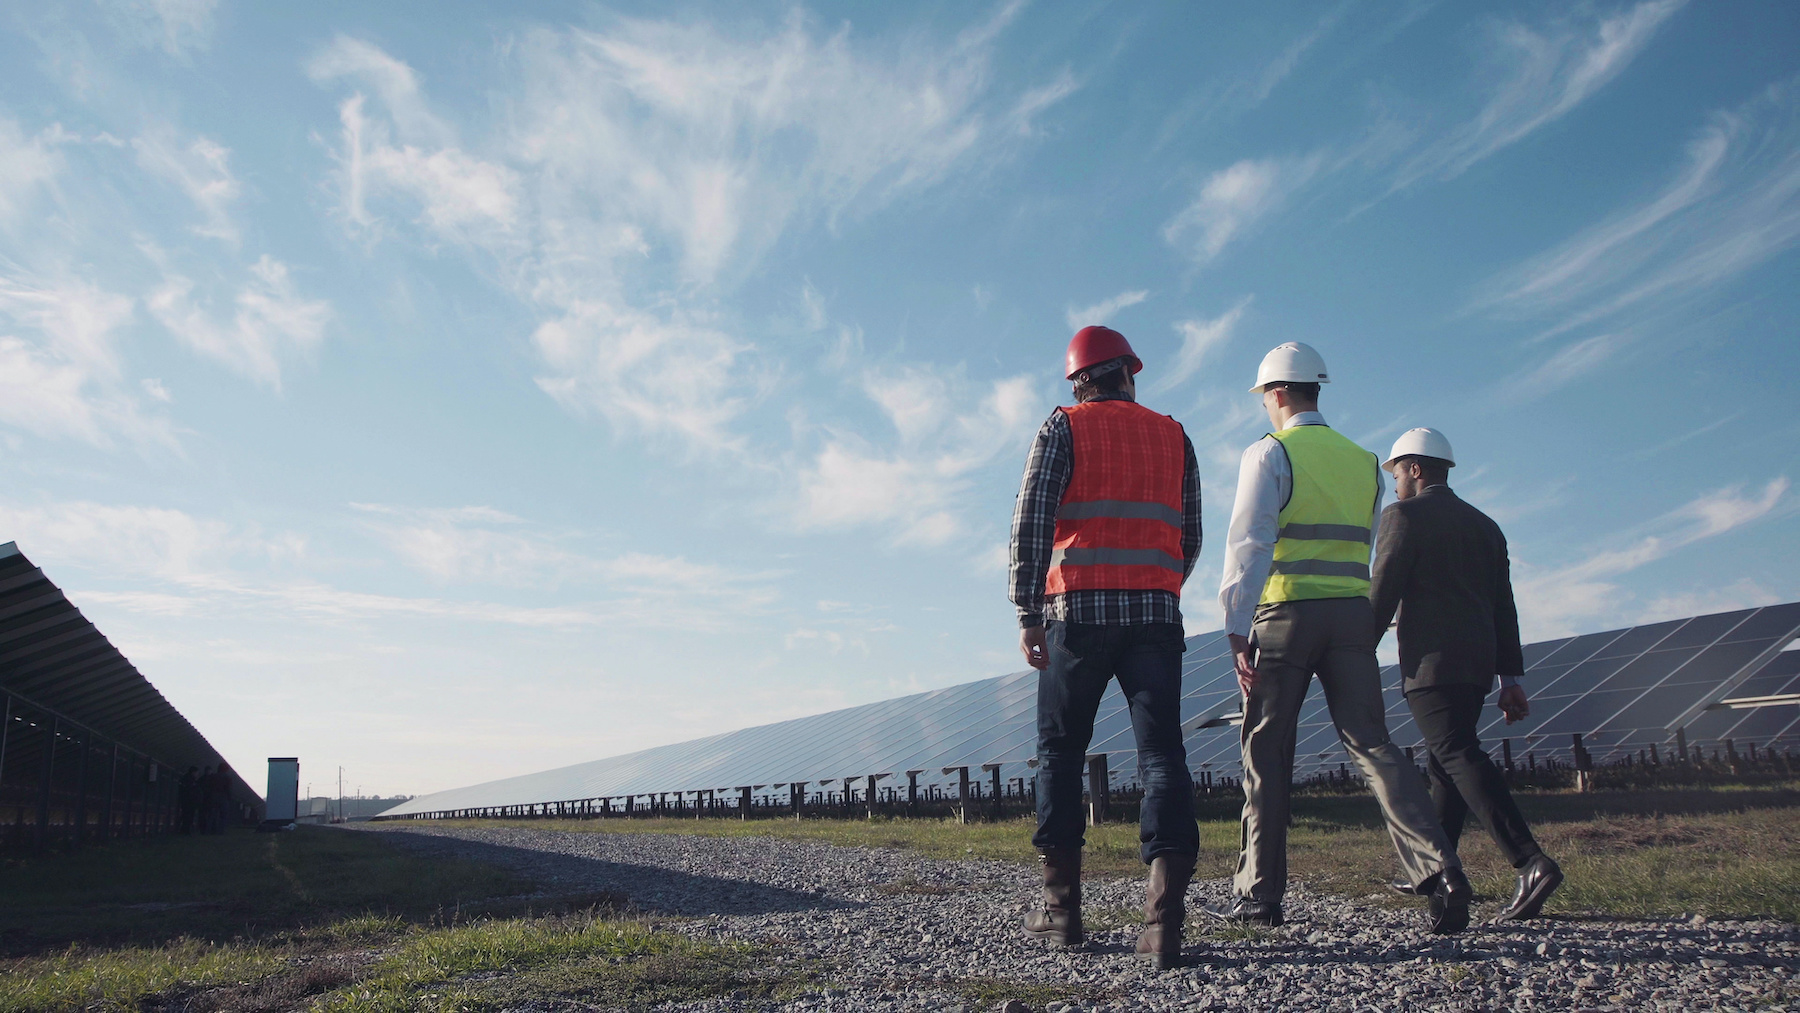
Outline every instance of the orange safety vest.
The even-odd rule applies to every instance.
[[[1180,423],[1128,400],[1103,400],[1059,408],[1067,417],[1073,440],[1073,473],[1058,510],[1053,551],[1045,589],[1048,596],[1093,589],[1164,590],[1179,595],[1185,574],[1182,538],[1185,437]]]

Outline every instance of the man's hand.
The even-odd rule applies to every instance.
[[[1022,628],[1020,639],[1020,647],[1029,666],[1038,670],[1045,670],[1048,665],[1048,659],[1044,625]]]
[[[1228,638],[1235,661],[1235,667],[1241,692],[1247,697],[1256,679],[1255,665],[1252,659],[1253,649],[1247,637],[1229,633]]]
[[[1499,695],[1498,704],[1504,715],[1507,724],[1512,724],[1529,716],[1530,710],[1528,699],[1522,687],[1516,685],[1502,688]]]

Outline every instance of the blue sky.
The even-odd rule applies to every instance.
[[[1319,347],[1334,371],[1322,407],[1332,424],[1377,451],[1417,424],[1442,428],[1460,453],[1454,484],[1508,530],[1527,639],[1800,597],[1794,371],[1800,367],[1800,6],[1756,3],[1429,4],[1202,5],[533,5],[245,4],[216,0],[11,4],[0,50],[0,525],[227,755],[253,772],[267,755],[299,755],[317,790],[342,766],[364,792],[427,792],[1021,668],[1002,566],[1012,501],[1030,435],[1066,391],[1057,367],[1072,329],[1102,319],[1126,333],[1146,362],[1142,400],[1186,425],[1204,469],[1208,545],[1185,599],[1190,631],[1216,629],[1220,547],[1240,450],[1267,429],[1249,385],[1263,351],[1292,338]]]

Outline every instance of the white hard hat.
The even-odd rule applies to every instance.
[[[1323,358],[1314,348],[1302,342],[1286,342],[1268,352],[1259,366],[1256,383],[1251,392],[1262,392],[1268,384],[1277,382],[1328,383],[1329,379]]]
[[[1394,443],[1388,459],[1383,462],[1383,468],[1389,467],[1398,459],[1410,456],[1428,457],[1438,459],[1453,467],[1455,463],[1450,443],[1442,433],[1432,428],[1421,427],[1409,430],[1401,435]]]

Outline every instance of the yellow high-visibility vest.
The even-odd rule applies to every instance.
[[[1283,446],[1292,469],[1291,494],[1278,519],[1279,529],[1270,574],[1260,602],[1264,603],[1327,598],[1366,597],[1370,592],[1371,521],[1379,488],[1378,457],[1325,425],[1302,425],[1271,434]]]

